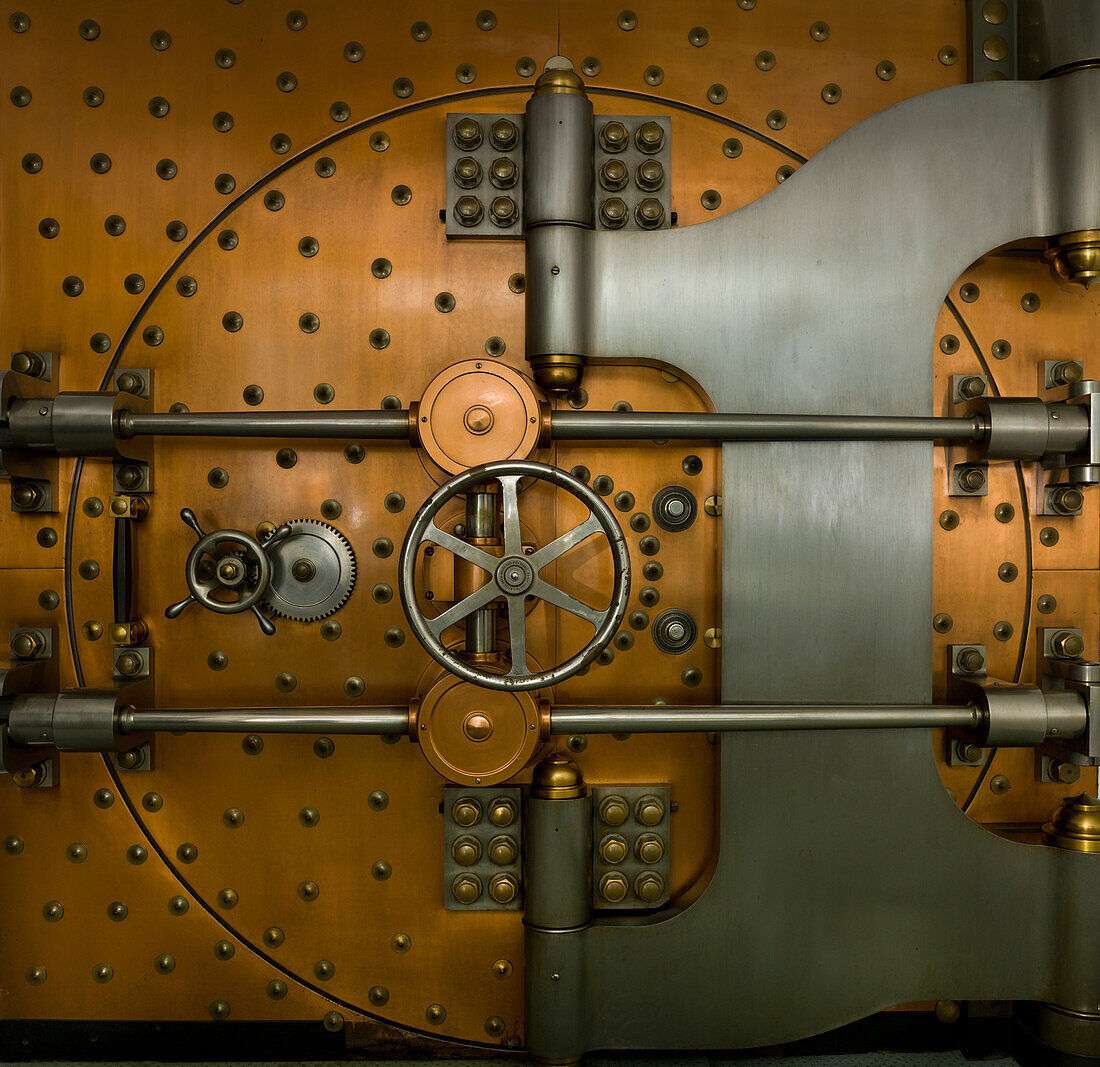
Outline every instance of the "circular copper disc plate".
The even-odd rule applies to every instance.
[[[429,457],[442,469],[452,475],[488,461],[526,459],[536,447],[540,429],[539,407],[533,386],[527,378],[511,367],[485,360],[471,360],[454,364],[435,377],[426,389],[419,406],[419,428],[422,444]]]
[[[536,699],[532,694],[489,690],[447,674],[423,697],[418,716],[418,739],[426,759],[446,780],[465,785],[493,785],[504,781],[516,774],[532,759],[540,743],[539,715]]]

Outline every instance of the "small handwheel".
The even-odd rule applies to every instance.
[[[399,562],[401,601],[410,624],[429,655],[455,675],[482,686],[500,690],[534,690],[562,682],[590,664],[610,642],[625,615],[630,591],[630,558],[624,535],[613,513],[595,491],[563,470],[531,461],[503,461],[469,469],[440,486],[417,511],[403,544]],[[527,665],[525,597],[534,596],[589,622],[596,630],[590,642],[565,662],[540,673],[532,673]],[[590,510],[586,521],[529,555],[524,555],[519,514],[519,482],[526,477],[546,481],[573,494]],[[598,532],[608,540],[614,564],[614,581],[610,604],[604,609],[592,608],[539,577],[541,569]],[[419,546],[428,541],[475,565],[490,576],[487,583],[433,619],[426,616],[418,604],[415,589],[415,568]],[[507,603],[512,667],[504,675],[476,668],[442,643],[443,631],[502,597]],[[434,518],[453,497],[489,482],[499,482],[503,517],[503,556],[494,555],[436,527]]]
[[[262,546],[254,537],[240,530],[224,529],[205,534],[191,509],[181,509],[181,519],[196,533],[198,540],[188,555],[185,567],[185,579],[191,594],[186,599],[168,607],[165,616],[173,620],[190,604],[196,602],[212,612],[226,615],[252,611],[264,633],[270,635],[274,633],[274,625],[260,613],[258,605],[263,599],[272,578],[272,564],[266,551],[290,535],[290,527],[279,527]]]

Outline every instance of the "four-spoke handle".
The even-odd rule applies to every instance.
[[[262,631],[269,636],[275,633],[274,624],[260,612],[258,605],[266,593],[272,574],[272,567],[267,551],[292,533],[289,526],[280,526],[262,544],[250,535],[240,530],[226,529],[205,533],[191,509],[185,508],[180,511],[180,518],[196,533],[197,541],[186,560],[185,577],[191,594],[183,600],[168,607],[164,614],[170,619],[176,618],[191,604],[197,602],[209,610],[221,614],[235,614],[250,610],[255,615]]]
[[[530,461],[501,461],[466,470],[438,488],[417,511],[404,542],[399,560],[400,594],[405,613],[419,640],[432,657],[454,674],[484,687],[502,690],[534,690],[562,682],[590,664],[610,642],[626,614],[630,585],[630,557],[623,532],[611,510],[593,489],[561,469]],[[526,478],[540,479],[569,492],[587,507],[590,514],[581,524],[527,556],[523,551],[519,513],[519,482]],[[563,663],[536,674],[528,667],[525,599],[531,595],[590,622],[595,632],[589,643]],[[425,615],[418,604],[415,587],[415,572],[418,550],[426,541],[443,548],[488,573],[489,581],[433,619]],[[542,569],[596,533],[602,533],[610,547],[614,568],[614,581],[610,604],[604,609],[592,608],[540,577]],[[503,675],[475,667],[443,644],[443,631],[502,596],[507,602],[512,668]],[[436,527],[434,519],[451,499],[482,484],[499,482],[503,519],[503,555],[488,552]]]

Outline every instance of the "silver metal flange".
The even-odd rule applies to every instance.
[[[560,469],[531,461],[493,462],[465,471],[440,486],[417,511],[403,544],[399,560],[400,596],[407,618],[421,644],[437,662],[456,675],[481,686],[498,690],[529,691],[560,683],[589,665],[609,643],[625,615],[630,589],[630,560],[625,538],[615,516],[594,490]],[[590,510],[587,520],[530,555],[523,554],[518,500],[519,482],[524,478],[533,478],[551,483],[578,498]],[[532,673],[527,665],[525,597],[534,596],[588,621],[596,631],[587,645],[563,663],[539,673]],[[613,557],[614,581],[610,604],[604,610],[590,607],[539,577],[541,569],[598,532],[606,537]],[[488,573],[490,581],[433,619],[425,616],[418,603],[415,588],[415,569],[419,547],[429,541]],[[507,600],[512,664],[507,674],[496,674],[473,666],[443,644],[444,631],[501,596]],[[436,527],[434,520],[444,506],[456,496],[482,483],[499,482],[503,509],[503,556],[496,556]]]

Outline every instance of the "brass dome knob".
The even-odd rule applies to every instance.
[[[629,886],[624,875],[618,872],[610,872],[602,878],[599,887],[601,897],[610,903],[619,903],[624,900],[629,890]]]
[[[462,150],[474,150],[482,144],[482,132],[480,124],[472,118],[466,117],[459,120],[455,125],[453,132],[453,137],[456,145]]]
[[[618,197],[611,197],[602,202],[600,208],[600,220],[608,229],[619,229],[627,222],[627,207],[624,201]]]
[[[480,879],[472,874],[459,874],[452,882],[452,895],[457,902],[466,905],[470,905],[476,902],[482,895],[482,885]]]
[[[616,865],[623,862],[628,854],[628,848],[625,840],[620,834],[608,834],[600,841],[599,850],[602,860],[611,865]]]
[[[459,159],[455,164],[453,171],[453,181],[462,188],[474,188],[481,182],[483,174],[482,167],[476,159],[467,156]]]
[[[581,78],[571,68],[561,67],[554,67],[544,71],[537,80],[535,84],[535,96],[547,93],[562,93],[583,94],[584,84]]]
[[[600,185],[606,189],[614,191],[620,190],[626,185],[628,178],[628,169],[621,159],[613,158],[605,162],[600,169],[599,176]]]
[[[1052,814],[1051,820],[1043,826],[1043,839],[1045,843],[1071,850],[1094,853],[1100,852],[1100,799],[1083,792],[1079,796],[1065,798]]]
[[[569,799],[585,796],[586,789],[579,767],[570,760],[556,753],[539,763],[533,773],[530,795],[536,798],[547,799]]]
[[[664,131],[658,123],[651,121],[642,124],[635,133],[635,143],[639,151],[649,154],[656,153],[661,149],[664,139]]]

